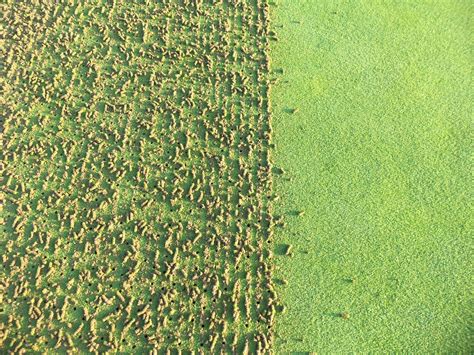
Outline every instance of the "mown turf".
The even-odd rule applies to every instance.
[[[281,196],[277,212],[284,215],[288,227],[276,233],[282,252],[286,243],[293,246],[293,257],[281,256],[277,260],[278,275],[289,283],[278,287],[288,311],[278,318],[276,350],[281,351],[317,351],[322,353],[363,352],[468,352],[473,349],[469,335],[472,323],[471,263],[472,241],[468,235],[473,226],[469,214],[469,119],[472,112],[469,95],[471,66],[469,46],[472,24],[469,17],[473,9],[471,1],[352,1],[280,0],[272,9],[272,25],[280,39],[271,46],[272,70],[284,69],[279,82],[271,89],[276,141],[275,163],[287,171],[276,181],[276,190]],[[297,211],[305,211],[304,216],[295,216]]]

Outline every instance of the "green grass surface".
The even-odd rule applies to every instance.
[[[273,126],[276,138],[275,163],[287,172],[276,180],[276,190],[281,196],[276,211],[285,216],[287,227],[277,233],[278,243],[293,245],[293,257],[282,256],[277,260],[278,276],[287,280],[289,284],[279,287],[279,293],[288,310],[277,321],[277,351],[315,351],[323,353],[360,352],[469,352],[472,348],[472,315],[471,270],[472,240],[469,235],[473,223],[469,216],[469,120],[472,110],[469,93],[472,64],[469,48],[472,24],[473,3],[467,1],[351,1],[281,0],[272,9],[272,25],[280,39],[271,46],[272,69],[284,68],[279,83],[272,88]],[[304,216],[296,217],[294,211],[305,211]],[[340,316],[347,311],[348,320]]]

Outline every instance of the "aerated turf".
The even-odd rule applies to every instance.
[[[4,113],[2,163],[2,228],[0,240],[0,352],[27,353],[178,353],[250,353],[271,349],[274,317],[278,309],[271,281],[271,185],[267,40],[268,6],[264,0],[234,1],[223,0],[105,1],[27,1],[9,1],[2,6]]]

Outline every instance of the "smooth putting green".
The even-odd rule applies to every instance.
[[[278,0],[272,8],[272,26],[279,39],[271,45],[272,70],[280,80],[272,89],[273,125],[276,143],[274,162],[287,172],[275,180],[276,190],[281,196],[275,209],[285,217],[287,226],[277,232],[277,252],[292,244],[293,256],[280,256],[277,262],[278,272],[276,277],[287,280],[288,284],[279,286],[279,294],[287,309],[277,320],[276,352],[306,352],[331,353],[354,352],[470,352],[473,342],[469,335],[472,325],[471,260],[473,244],[468,231],[473,229],[469,211],[470,194],[469,141],[471,106],[470,81],[472,66],[470,46],[473,6],[471,1],[360,1]]]

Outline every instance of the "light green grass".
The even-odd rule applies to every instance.
[[[472,292],[471,262],[472,248],[470,208],[469,134],[472,111],[470,92],[471,61],[470,50],[472,1],[354,1],[281,0],[272,9],[272,24],[280,40],[272,45],[272,69],[285,69],[279,83],[272,88],[273,123],[276,139],[275,163],[288,172],[275,182],[280,198],[276,211],[285,216],[287,227],[277,233],[277,243],[293,245],[294,257],[281,256],[277,261],[278,277],[287,279],[289,285],[279,287],[281,298],[288,310],[277,319],[277,352],[314,351],[322,353],[361,352],[469,352],[472,348]],[[304,216],[295,217],[293,211],[305,210]],[[350,314],[346,321],[339,315],[343,312]],[[295,114],[287,113],[291,108],[299,108]]]

